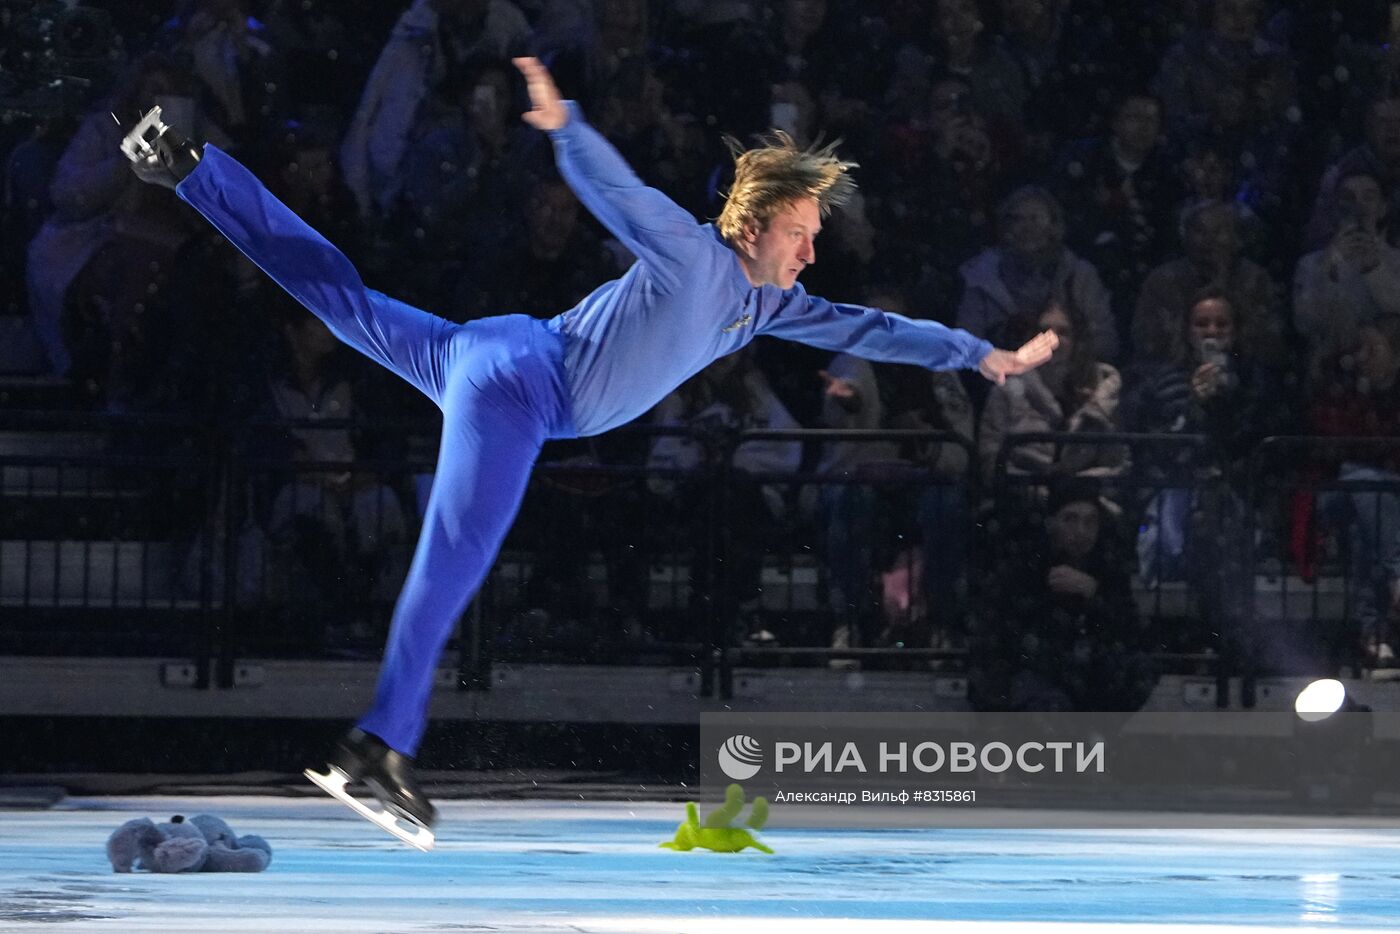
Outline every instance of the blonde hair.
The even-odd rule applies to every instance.
[[[727,241],[736,242],[741,236],[745,225],[752,221],[763,227],[788,204],[806,198],[817,199],[822,218],[828,216],[832,209],[845,205],[856,191],[856,182],[846,173],[858,164],[838,159],[834,153],[838,142],[801,149],[790,135],[780,130],[774,130],[760,137],[758,147],[746,150],[735,138],[726,136],[723,140],[735,159],[735,178],[716,223],[719,232]]]

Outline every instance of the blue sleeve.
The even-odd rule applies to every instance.
[[[836,304],[821,298],[810,296],[800,286],[786,295],[786,300],[775,315],[759,329],[758,333],[803,343],[823,349],[848,353],[869,360],[917,365],[931,370],[974,369],[993,348],[990,343],[962,330],[952,329],[936,322],[911,319],[895,313],[858,305]]]
[[[584,120],[578,105],[568,100],[569,120],[563,127],[550,133],[559,171],[583,205],[649,269],[663,290],[677,287],[683,270],[691,263],[704,241],[700,226],[691,215],[658,190],[645,186],[615,149]]]

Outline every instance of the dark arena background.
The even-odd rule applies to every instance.
[[[1354,0],[111,0],[0,4],[0,931],[1044,931],[1382,930],[1400,915],[1400,92],[1400,4]],[[153,104],[173,129],[227,151],[352,260],[368,286],[459,324],[499,314],[559,315],[634,262],[557,174],[549,138],[519,119],[530,106],[511,56],[534,55],[645,182],[706,223],[719,215],[734,168],[726,142],[781,128],[802,144],[838,140],[860,195],[824,221],[807,292],[965,329],[1006,349],[1053,329],[1061,344],[1046,366],[995,386],[972,370],[938,373],[761,337],[686,381],[642,419],[597,437],[547,443],[510,536],[440,659],[418,774],[442,813],[431,853],[406,848],[302,779],[373,697],[381,650],[433,481],[442,417],[417,391],[343,345],[171,191],[139,182],[118,144]],[[1005,724],[1107,743],[1107,771],[1052,783],[996,770],[911,772],[865,785],[833,766],[848,741],[958,735],[995,746]],[[118,875],[109,838],[129,820],[206,813],[267,841],[273,860],[257,875]],[[717,810],[730,778],[771,802],[764,852],[669,851],[689,800]],[[1147,766],[1116,754],[1148,736]],[[759,742],[781,728],[814,745]]]

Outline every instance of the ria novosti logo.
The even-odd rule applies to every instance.
[[[733,735],[718,748],[718,762],[721,769],[726,776],[735,781],[742,781],[750,779],[761,769],[763,760],[762,748],[757,740],[745,734]]]

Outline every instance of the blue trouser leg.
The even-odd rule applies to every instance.
[[[204,215],[224,236],[290,294],[322,320],[339,339],[409,381],[441,407],[446,378],[446,348],[458,325],[367,288],[347,258],[265,189],[247,169],[215,147],[207,145],[202,162],[177,188],[177,194]]]
[[[444,411],[444,429],[437,470],[414,559],[394,611],[375,700],[359,725],[402,753],[413,755],[425,729],[434,668],[454,624],[484,579],[519,508],[535,458],[546,438],[574,435],[563,375],[562,342],[543,322],[521,316],[484,319],[461,327],[365,288],[348,260],[265,190],[249,172],[211,146],[200,166],[177,190],[264,271],[326,323],[338,337],[419,387]]]
[[[481,585],[521,505],[534,463],[545,440],[574,434],[563,379],[562,342],[541,322],[520,315],[478,320],[455,331],[444,355],[446,384],[442,402],[444,425],[436,473],[414,558],[394,612],[374,704],[358,725],[402,753],[414,755],[424,732],[435,664],[458,618]]]
[[[458,618],[483,581],[520,506],[534,461],[548,433],[544,421],[489,386],[478,389],[471,362],[453,372],[444,406],[444,428],[437,469],[415,555],[394,612],[375,699],[359,726],[401,752],[412,755],[422,738],[436,662]]]

